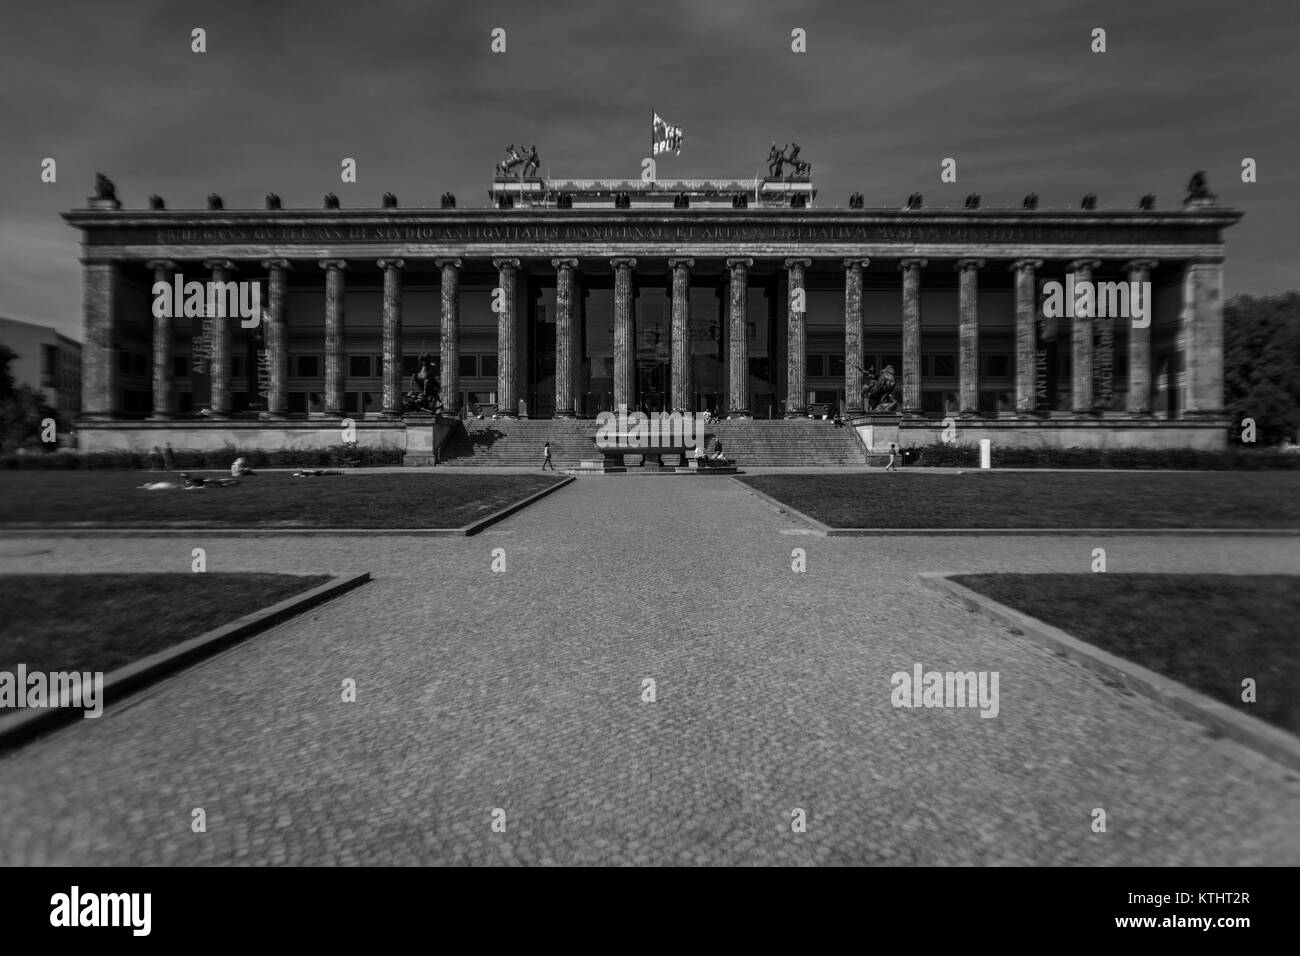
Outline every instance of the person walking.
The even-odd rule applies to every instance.
[[[168,471],[172,471],[176,468],[172,447],[170,443],[166,443],[164,447],[163,454],[164,469]]]
[[[895,464],[896,458],[897,446],[894,442],[890,444],[889,460],[885,470],[892,472],[897,471]]]
[[[548,464],[553,472],[556,470],[551,458],[550,443],[545,441],[543,452],[544,456],[542,470],[545,470]]]

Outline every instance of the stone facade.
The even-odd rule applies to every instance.
[[[1015,444],[1223,445],[1223,229],[1241,220],[1240,212],[1200,202],[1178,210],[814,209],[802,204],[816,192],[805,188],[793,207],[723,205],[753,183],[657,184],[634,194],[570,182],[570,203],[521,209],[133,210],[94,208],[64,214],[83,233],[85,282],[81,441],[87,447],[226,442],[252,448],[336,438],[338,421],[353,418],[376,443],[402,445],[402,392],[417,352],[437,353],[444,411],[583,418],[622,405],[656,411],[714,411],[732,418],[802,417],[827,407],[911,441],[950,417],[963,419],[963,433]],[[149,289],[183,272],[187,279],[259,282],[263,292],[262,329],[250,330],[234,321],[154,316]],[[1069,272],[1076,281],[1151,283],[1147,322],[1084,315],[1049,320],[1042,311],[1043,285]],[[886,364],[898,374],[898,406],[888,419],[865,410],[863,389]],[[209,393],[178,377],[200,320],[210,333]],[[132,348],[146,353],[145,402],[126,400]],[[765,184],[763,197],[785,194]]]

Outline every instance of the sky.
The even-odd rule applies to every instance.
[[[318,208],[331,190],[346,208],[375,208],[388,190],[406,207],[436,206],[443,191],[456,193],[461,207],[485,205],[493,168],[508,144],[537,143],[543,173],[558,178],[637,178],[649,147],[652,109],[685,132],[682,154],[659,157],[659,178],[750,178],[763,169],[769,143],[798,141],[812,166],[820,207],[844,205],[855,190],[872,206],[897,208],[915,190],[932,206],[961,206],[968,192],[981,193],[984,206],[1016,206],[1032,190],[1046,207],[1077,208],[1083,193],[1098,193],[1100,208],[1135,208],[1140,195],[1154,191],[1158,208],[1179,208],[1191,172],[1203,168],[1220,203],[1244,210],[1244,222],[1227,230],[1226,292],[1264,294],[1299,288],[1296,233],[1300,220],[1300,3],[1239,0],[877,2],[873,0],[733,0],[437,2],[426,0],[224,0],[218,3],[183,0],[5,0],[0,26],[0,316],[45,324],[81,338],[79,234],[58,217],[91,196],[96,171],[110,176],[125,207],[142,209],[156,192],[173,208],[201,208],[212,191],[230,208],[261,208],[269,191],[290,207]],[[342,158],[357,160],[357,183],[340,182]],[[957,159],[957,183],[939,181],[945,157]],[[41,182],[42,160],[56,159],[57,182]],[[206,30],[207,53],[190,50],[195,27]],[[1241,182],[1241,162],[1256,160],[1257,182]],[[1093,29],[1106,30],[1106,53],[1091,52]],[[806,31],[806,53],[791,50],[794,29]],[[505,29],[505,53],[490,50],[496,28]]]

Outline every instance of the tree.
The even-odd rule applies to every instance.
[[[1235,296],[1224,305],[1224,369],[1225,403],[1231,419],[1231,433],[1240,436],[1242,418],[1255,419],[1258,442],[1263,445],[1276,445],[1285,437],[1295,441],[1300,430],[1300,293],[1293,291],[1283,294],[1259,297],[1244,295]]]
[[[51,451],[57,446],[41,442],[41,433],[45,419],[58,420],[57,412],[46,403],[41,393],[25,384],[16,384],[9,365],[18,356],[7,346],[0,344],[0,453],[10,454],[21,447],[38,448]]]

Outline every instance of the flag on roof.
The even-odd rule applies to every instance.
[[[653,116],[653,130],[652,134],[653,156],[671,150],[680,155],[683,138],[682,128],[668,124],[654,111]]]

